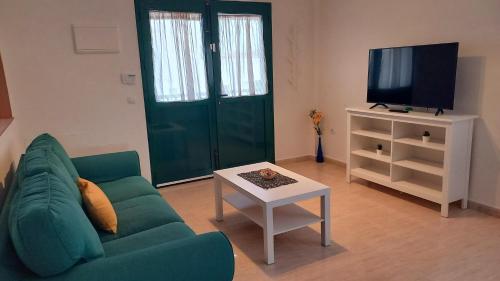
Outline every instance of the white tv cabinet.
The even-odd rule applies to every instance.
[[[350,182],[353,176],[379,184],[437,203],[441,205],[441,213],[442,217],[448,217],[448,211],[449,203],[461,200],[461,208],[467,208],[471,151],[474,119],[478,116],[468,115],[452,115],[448,114],[436,117],[433,113],[413,112],[407,114],[401,113],[392,113],[387,110],[360,108],[347,108],[347,181]],[[431,141],[425,144],[421,137],[426,130],[431,134]],[[383,146],[383,155],[377,155],[376,151],[378,143]]]

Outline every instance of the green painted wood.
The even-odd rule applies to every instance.
[[[218,1],[211,4],[212,36],[219,47],[218,13],[233,14],[254,14],[262,16],[264,27],[264,42],[269,93],[263,96],[252,96],[232,98],[221,97],[221,73],[220,52],[214,53],[214,80],[216,105],[219,152],[219,168],[226,168],[265,161],[275,162],[274,134],[273,94],[272,33],[271,3],[265,3]]]
[[[271,5],[266,3],[220,2],[197,0],[136,0],[136,18],[140,53],[151,168],[153,185],[199,177],[212,174],[213,170],[264,161],[274,162],[273,74],[272,67],[272,50]],[[157,103],[154,96],[154,82],[149,14],[151,10],[201,13],[203,17],[205,51],[209,92],[209,99],[195,102]],[[262,15],[264,20],[264,39],[266,55],[269,94],[264,96],[224,99],[220,98],[220,57],[210,49],[210,42],[218,42],[217,12],[230,13],[249,13]]]
[[[204,0],[186,0],[180,1],[136,0],[136,13],[140,50],[148,135],[152,180],[154,185],[203,176],[211,175],[216,164],[213,151],[216,146],[215,129],[215,119],[213,95],[209,94],[209,99],[201,101],[191,102],[157,103],[155,99],[151,39],[149,19],[149,11],[153,10],[179,12],[190,12],[202,14],[205,33],[204,40],[206,46],[205,51],[207,59],[207,70],[209,85],[209,92],[213,93],[211,62],[209,19],[209,14]]]

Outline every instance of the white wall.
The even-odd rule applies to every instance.
[[[418,1],[406,0],[386,0],[374,1],[352,0],[315,0],[316,30],[317,74],[316,78],[317,86],[318,104],[327,114],[326,128],[334,128],[336,133],[325,135],[325,153],[330,157],[344,162],[346,155],[346,120],[345,107],[364,104],[366,99],[368,50],[371,48],[456,41],[460,42],[460,54],[456,95],[456,112],[480,114],[481,119],[477,121],[474,138],[470,198],[474,201],[496,207],[500,207],[500,115],[498,107],[500,101],[500,0],[473,1],[465,0],[422,0]]]
[[[22,0],[16,1],[0,0],[0,40],[10,95],[23,144],[27,144],[39,133],[48,132],[56,136],[73,156],[130,149],[140,152],[143,175],[150,177],[148,148],[141,81],[135,86],[120,85],[120,72],[135,73],[140,79],[140,66],[133,0]],[[311,153],[313,145],[306,114],[313,103],[311,87],[313,67],[312,48],[312,4],[307,0],[273,0],[274,47],[276,151],[276,159],[284,159]],[[78,55],[74,53],[71,31],[71,24],[94,25],[118,25],[120,29],[120,40],[121,50],[120,54]],[[292,57],[288,38],[293,28],[298,32],[292,39],[299,52]],[[298,74],[293,76],[289,71],[292,65]],[[136,104],[127,104],[127,98],[133,98]],[[289,81],[293,79],[293,87]]]
[[[314,32],[314,13],[312,1],[308,0],[272,0],[273,20],[274,77],[275,87],[275,125],[276,159],[280,160],[298,157],[312,154],[314,147],[314,131],[308,116],[309,110],[315,106],[314,97]]]
[[[5,69],[15,116],[18,123],[22,141],[26,144],[39,133],[48,132],[57,137],[72,155],[77,155],[131,149],[139,151],[144,175],[149,176],[149,164],[144,110],[141,86],[140,82],[135,86],[124,86],[120,84],[120,72],[131,72],[140,75],[140,68],[133,2],[116,0],[110,1],[90,0],[86,1],[70,0],[23,0],[21,1],[2,1],[0,5],[0,37]],[[120,26],[121,54],[91,55],[76,55],[73,50],[71,24],[111,25],[115,24]],[[127,104],[127,96],[135,99],[135,104]]]

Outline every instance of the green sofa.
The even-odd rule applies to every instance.
[[[234,257],[231,244],[223,233],[218,232],[196,235],[150,183],[141,176],[138,154],[134,152],[125,152],[70,159],[59,142],[47,133],[34,139],[20,160],[13,184],[9,189],[0,216],[0,280],[12,281],[19,280],[94,280],[112,281],[165,280],[214,280],[219,281],[232,280],[234,273]],[[114,234],[98,231],[87,218],[80,194],[75,183],[77,177],[88,179],[98,184],[111,201],[118,217],[118,233]]]

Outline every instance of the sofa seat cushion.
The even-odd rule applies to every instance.
[[[156,195],[160,196],[159,192],[144,178],[140,176],[136,176],[132,177],[128,177],[120,179],[115,181],[104,183],[97,184],[101,188],[112,203],[116,203],[137,197],[148,195]]]
[[[196,236],[195,234],[186,224],[178,222],[174,222],[137,233],[123,238],[114,240],[103,244],[106,257],[109,257],[151,247],[175,240],[187,238]]]
[[[59,141],[49,134],[42,134],[35,138],[32,142],[27,148],[27,152],[36,149],[41,148],[48,147],[53,150],[53,151],[60,159],[64,165],[71,176],[74,182],[76,182],[79,176],[77,171],[75,167],[67,153],[63,147],[59,142]]]
[[[112,234],[104,232],[98,232],[102,242],[105,242],[128,236],[136,233],[174,222],[183,222],[182,218],[174,210],[161,196],[155,195],[147,195],[130,199],[112,204],[115,210],[118,218],[118,231],[116,234]]]
[[[9,223],[9,230],[12,242],[19,257],[27,267],[37,274],[43,277],[55,275],[65,271],[80,262],[89,261],[104,255],[104,251],[98,235],[79,204],[75,200],[67,186],[57,177],[47,172],[30,177],[24,178],[19,187],[10,210]]]

